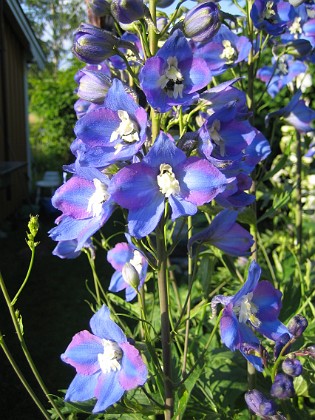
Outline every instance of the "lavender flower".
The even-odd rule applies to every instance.
[[[142,253],[130,242],[128,243],[119,243],[112,249],[108,251],[107,259],[116,271],[114,273],[111,279],[109,290],[113,292],[118,292],[125,289],[126,297],[126,301],[131,301],[136,295],[138,290],[142,287],[146,277],[148,262]],[[131,274],[133,284],[131,284],[129,280]],[[139,284],[134,284],[135,276],[137,276],[136,282]],[[133,267],[134,271],[136,272],[131,272]]]
[[[96,398],[97,400],[92,413],[97,413],[105,410],[120,399],[126,391],[133,389],[144,384],[147,379],[147,369],[137,349],[129,343],[122,330],[110,318],[109,310],[104,304],[92,317],[90,321],[90,326],[93,334],[85,330],[76,334],[67,348],[64,354],[61,355],[61,359],[65,362],[75,367],[77,373],[70,385],[64,398],[68,401],[79,402]]]
[[[278,35],[284,32],[289,24],[294,18],[294,8],[287,2],[279,0],[275,0],[271,1],[267,0],[255,0],[250,13],[251,17],[256,28],[260,30],[263,30],[267,33],[273,35]]]
[[[302,374],[303,368],[301,363],[298,359],[294,358],[286,358],[282,363],[282,368],[283,372],[290,376],[296,377]]]
[[[195,58],[191,48],[182,32],[178,29],[169,38],[154,57],[149,58],[141,70],[139,77],[140,84],[150,105],[155,108],[160,112],[167,112],[175,105],[188,105],[194,102],[198,97],[197,91],[201,89],[207,85],[211,78],[211,73],[205,61],[201,58]]]
[[[175,146],[173,139],[161,132],[147,155],[143,158],[142,162],[135,163],[120,170],[111,180],[110,193],[116,202],[121,206],[129,210],[128,221],[129,233],[137,238],[147,236],[155,229],[164,211],[165,202],[167,199],[172,210],[172,221],[181,216],[196,214],[198,206],[211,201],[218,193],[224,190],[228,181],[219,170],[206,160],[195,157],[186,158],[185,154]]]
[[[258,348],[260,344],[258,339],[253,332],[253,329],[270,339],[275,341],[283,334],[288,332],[285,326],[277,319],[281,308],[281,299],[282,293],[274,288],[270,282],[266,281],[259,281],[261,270],[257,263],[253,261],[250,266],[247,280],[241,289],[233,296],[226,296],[218,295],[213,298],[211,305],[214,310],[219,303],[224,305],[223,315],[220,322],[221,340],[231,351],[240,350],[246,359],[250,361],[258,371],[264,370],[260,354],[242,351],[242,346],[247,343]]]

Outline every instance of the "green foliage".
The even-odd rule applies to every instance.
[[[74,92],[76,85],[74,81],[74,76],[78,68],[78,64],[73,64],[69,69],[57,71],[56,75],[52,76],[49,70],[43,72],[38,74],[31,74],[29,79],[30,89],[30,135],[33,158],[33,162],[35,173],[39,175],[45,170],[60,170],[63,163],[68,162],[69,163],[72,158],[69,147],[74,138],[73,128],[76,121],[76,117],[73,107],[74,103],[77,98]]]

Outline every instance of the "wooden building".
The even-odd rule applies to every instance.
[[[21,206],[22,202],[28,198],[30,181],[31,177],[29,136],[28,125],[28,106],[27,73],[28,64],[33,61],[42,69],[45,64],[45,58],[39,43],[34,34],[27,19],[20,6],[18,0],[0,0],[0,222],[11,215]]]

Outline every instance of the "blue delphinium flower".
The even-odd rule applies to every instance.
[[[146,96],[147,100],[151,106],[161,112],[167,112],[175,105],[188,105],[193,103],[198,97],[197,91],[206,86],[211,81],[211,73],[205,61],[201,58],[195,58],[192,50],[187,40],[181,31],[178,28],[170,37],[160,49],[154,57],[148,58],[139,75],[140,85]]]
[[[259,281],[261,270],[260,266],[254,260],[250,266],[247,280],[241,289],[233,296],[226,296],[218,295],[213,298],[211,306],[214,310],[219,303],[224,305],[223,314],[220,323],[221,340],[231,351],[240,350],[244,357],[255,366],[256,370],[263,371],[263,364],[260,356],[251,352],[244,351],[244,344],[249,344],[255,347],[259,348],[260,342],[252,330],[255,330],[264,336],[275,341],[282,335],[288,332],[287,328],[278,320],[279,313],[281,308],[281,299],[282,293],[274,288],[270,282],[266,281]]]
[[[104,304],[92,317],[90,321],[91,330],[93,334],[86,330],[80,332],[75,335],[61,358],[65,362],[75,367],[77,373],[70,385],[65,396],[65,401],[79,402],[86,401],[96,397],[97,401],[92,412],[94,413],[101,412],[105,410],[111,405],[120,400],[124,393],[127,391],[143,385],[147,379],[147,369],[137,349],[132,345],[128,341],[122,330],[110,318],[109,310]]]
[[[52,205],[63,213],[56,221],[58,225],[50,230],[49,234],[52,239],[58,241],[66,241],[77,240],[77,245],[73,252],[79,251],[85,244],[103,225],[111,215],[115,207],[115,205],[108,192],[109,179],[106,175],[94,168],[81,168],[76,164],[77,172],[64,184],[57,189],[52,199]]]
[[[130,242],[128,243],[125,242],[116,244],[114,248],[108,251],[107,255],[107,259],[112,266],[116,270],[112,276],[111,281],[108,289],[113,292],[118,292],[125,289],[126,297],[126,301],[131,301],[135,297],[137,293],[136,289],[140,290],[145,280],[147,271],[148,264],[147,260],[141,252]],[[131,264],[136,269],[138,278],[138,284],[134,287],[128,283],[128,280],[124,274],[124,268],[128,266],[125,264]]]
[[[250,15],[255,27],[260,30],[263,30],[267,33],[271,35],[279,35],[285,31],[287,27],[294,18],[294,9],[288,2],[280,0],[275,0],[271,1],[267,0],[255,0],[255,1],[252,7]]]
[[[299,89],[293,96],[290,101],[285,107],[278,110],[274,112],[268,114],[265,119],[266,124],[268,125],[270,119],[277,117],[283,117],[284,120],[295,128],[300,133],[314,132],[315,128],[314,124],[315,116],[315,110],[308,107],[303,99],[299,99],[302,93]]]
[[[210,202],[218,193],[224,190],[228,181],[221,172],[205,159],[194,157],[187,158],[184,152],[175,146],[173,139],[169,136],[161,132],[149,152],[142,161],[125,167],[113,176],[110,186],[110,193],[113,198],[120,206],[129,210],[128,219],[129,233],[137,239],[148,235],[155,229],[164,211],[166,199],[167,199],[172,211],[171,217],[173,221],[180,216],[191,215],[197,213],[197,206]]]
[[[273,59],[273,66],[264,66],[257,71],[257,78],[266,83],[268,92],[271,97],[275,97],[281,89],[285,87],[291,82],[299,75],[306,72],[307,68],[305,64],[298,60],[294,60],[293,56],[287,55],[283,55],[277,60]]]
[[[75,127],[75,134],[82,144],[79,161],[81,165],[102,168],[118,161],[131,159],[141,148],[146,139],[147,121],[147,115],[144,109],[137,104],[129,93],[126,92],[121,81],[114,79],[111,87],[108,91],[103,105],[86,113],[83,117],[78,120]]]
[[[247,37],[243,36],[239,36],[234,33],[225,25],[222,24],[217,34],[213,37],[211,41],[205,45],[200,44],[195,46],[193,50],[196,57],[202,57],[207,63],[214,77],[215,76],[224,73],[226,70],[235,66],[242,61],[247,61],[249,53],[251,49],[251,44]]]
[[[192,236],[188,243],[188,249],[195,243],[210,244],[220,249],[227,254],[234,256],[243,256],[250,255],[250,249],[254,242],[252,235],[245,229],[236,222],[238,212],[236,211],[225,209],[216,215],[216,216],[208,227],[200,232]]]

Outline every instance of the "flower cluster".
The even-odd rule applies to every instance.
[[[140,303],[145,293],[149,265],[158,273],[168,265],[171,252],[180,240],[181,230],[177,226],[196,215],[201,215],[204,227],[198,231],[193,224],[189,231],[188,254],[193,255],[194,246],[213,246],[231,257],[249,257],[256,246],[253,237],[238,220],[256,200],[252,190],[252,171],[271,153],[269,142],[253,123],[254,106],[251,81],[235,76],[235,70],[248,62],[252,71],[254,57],[259,57],[260,49],[271,39],[274,54],[272,66],[264,66],[248,76],[265,82],[267,92],[273,97],[307,70],[307,61],[312,61],[314,44],[313,23],[308,14],[315,6],[301,5],[295,9],[289,2],[255,0],[250,13],[253,25],[262,35],[259,42],[234,30],[237,19],[231,15],[221,13],[220,6],[214,1],[199,3],[176,21],[177,12],[170,18],[157,19],[142,0],[113,1],[89,0],[92,11],[100,17],[112,16],[122,36],[88,24],[82,24],[74,34],[73,52],[86,66],[76,74],[77,90],[75,139],[71,145],[73,163],[64,167],[70,178],[53,194],[52,205],[61,212],[49,234],[58,243],[53,253],[62,258],[76,258],[85,247],[93,257],[96,248],[93,239],[118,209],[124,214],[126,242],[120,242],[108,251],[107,259],[114,269],[108,289],[116,294],[124,290],[128,305],[138,294]],[[74,366],[78,372],[65,395],[69,401],[84,401],[95,397],[97,401],[93,411],[102,411],[119,400],[124,392],[146,383],[147,371],[139,353],[109,316],[109,309],[103,305],[90,321],[93,334],[86,331],[77,334],[62,357],[64,361]],[[255,260],[250,265],[247,281],[234,296],[216,295],[212,301],[213,311],[219,303],[224,306],[220,326],[222,341],[232,351],[238,350],[259,372],[265,368],[267,353],[261,341],[261,336],[275,342],[275,349],[281,356],[297,334],[279,320],[282,293],[268,281],[259,281],[262,269]],[[301,98],[299,90],[285,107],[267,115],[266,123],[279,115],[302,133],[311,132],[314,113]],[[283,361],[281,373],[277,373],[270,394],[279,398],[292,396],[292,378],[301,374],[302,369],[297,359],[289,356]],[[275,412],[275,406],[258,391],[252,391],[246,395],[247,404],[257,415],[268,416]],[[165,347],[170,345],[167,317],[168,297],[160,297],[162,341],[163,358],[171,354]],[[165,387],[170,389],[170,360],[163,359],[164,379]],[[168,289],[159,285],[159,294]],[[167,279],[165,274],[158,279]]]

